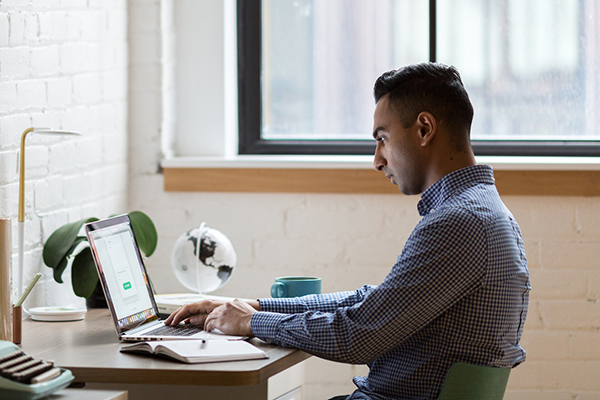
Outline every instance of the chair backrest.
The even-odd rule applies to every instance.
[[[507,368],[502,368],[481,366],[463,363],[455,363],[450,368],[446,377],[441,391],[438,400],[502,400],[506,387],[511,369]]]

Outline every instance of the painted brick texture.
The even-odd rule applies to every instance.
[[[18,162],[21,133],[30,126],[79,131],[83,136],[69,138],[45,135],[28,134],[25,155],[26,176],[24,281],[28,280],[37,270],[44,274],[41,282],[25,306],[42,305],[81,304],[81,300],[73,295],[69,283],[60,286],[54,282],[50,271],[41,260],[42,243],[58,226],[90,215],[103,216],[126,210],[127,144],[127,2],[123,0],[97,1],[1,1],[0,9],[0,216],[13,218],[13,266],[17,265]],[[64,280],[71,282],[67,274]]]

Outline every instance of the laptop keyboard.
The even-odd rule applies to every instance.
[[[150,331],[144,333],[143,336],[190,336],[203,331],[202,327],[196,325],[184,324],[180,324],[175,326],[163,325]]]

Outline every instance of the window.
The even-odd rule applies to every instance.
[[[472,132],[473,147],[478,155],[600,155],[600,117],[597,111],[600,100],[600,57],[597,40],[600,35],[600,5],[588,0],[450,0],[426,2],[422,0],[238,0],[239,150],[243,154],[373,154],[374,146],[371,136],[373,106],[372,87],[375,80],[382,72],[408,64],[430,60],[455,65],[461,73],[475,110]]]

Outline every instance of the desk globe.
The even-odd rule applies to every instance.
[[[200,227],[194,228],[180,236],[175,243],[171,257],[171,264],[177,278],[187,289],[201,294],[212,292],[225,284],[232,274],[237,260],[236,253],[230,240],[218,230],[207,227],[203,222]]]

